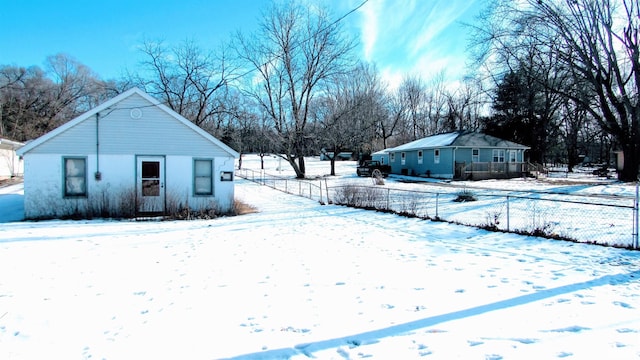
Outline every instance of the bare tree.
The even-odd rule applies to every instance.
[[[426,87],[425,107],[426,123],[422,132],[419,137],[423,137],[443,132],[455,130],[453,125],[444,123],[447,116],[447,101],[449,97],[448,92],[445,86],[445,75],[444,71],[440,71],[429,80]]]
[[[493,49],[514,52],[523,38],[533,39],[534,43],[546,45],[540,50],[556,52],[552,59],[560,70],[574,78],[576,83],[584,84],[590,96],[576,96],[576,92],[554,86],[553,90],[581,105],[597,121],[604,132],[612,136],[624,152],[624,167],[618,175],[620,180],[633,181],[637,179],[640,166],[640,55],[640,5],[638,0],[530,0],[516,2],[505,0],[498,0],[490,23],[482,29]],[[553,48],[548,44],[556,44]]]
[[[426,87],[421,78],[414,76],[406,76],[403,80],[398,89],[397,96],[398,113],[402,113],[404,131],[405,137],[404,141],[412,141],[424,136],[427,131],[427,117],[426,110],[427,98]]]
[[[47,72],[37,67],[23,68],[10,66],[0,67],[0,132],[4,135],[20,141],[26,141],[37,137],[70,120],[106,99],[111,93],[105,83],[101,80],[87,67],[67,55],[59,54],[46,59]]]
[[[448,110],[447,113],[447,120],[444,127],[450,131],[461,130],[466,130],[473,131],[478,130],[481,126],[481,118],[483,114],[486,101],[483,97],[483,91],[480,82],[469,79],[465,79],[462,83],[462,85],[453,91],[448,91],[446,94]]]
[[[314,116],[319,126],[319,133],[320,141],[330,161],[331,175],[335,175],[335,162],[340,153],[344,151],[372,153],[372,141],[375,137],[376,124],[380,123],[386,116],[383,102],[385,94],[377,70],[372,66],[361,63],[350,72],[332,77],[332,81],[327,83],[322,95],[314,104]]]
[[[248,38],[238,33],[236,49],[238,56],[251,68],[249,83],[245,88],[247,95],[253,98],[270,118],[281,145],[279,153],[285,158],[295,171],[298,178],[305,178],[305,167],[304,158],[308,149],[308,135],[307,128],[310,116],[310,105],[321,83],[344,70],[351,51],[354,46],[352,41],[344,37],[338,22],[331,22],[326,11],[312,6],[305,6],[289,1],[283,5],[272,7],[265,15],[261,22],[259,31]]]
[[[168,47],[161,42],[145,41],[141,50],[146,56],[146,60],[141,63],[145,73],[138,75],[137,81],[149,93],[159,98],[170,108],[202,128],[211,128],[210,122],[215,121],[214,117],[223,110],[220,105],[224,102],[225,90],[228,79],[232,76],[224,50],[220,50],[218,54],[204,51],[192,41],[187,40],[180,45],[173,47]]]

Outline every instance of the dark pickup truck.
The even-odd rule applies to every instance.
[[[357,168],[356,172],[358,176],[373,176],[375,169],[379,171],[381,176],[386,177],[390,173],[391,169],[389,165],[382,165],[379,161],[375,160],[366,160],[359,164]]]

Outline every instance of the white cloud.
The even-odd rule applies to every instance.
[[[361,16],[359,25],[363,44],[363,59],[376,63],[385,79],[393,89],[406,75],[419,75],[426,79],[444,70],[450,78],[461,78],[465,68],[466,33],[460,22],[471,22],[475,13],[482,7],[481,1],[465,0],[432,0],[428,1],[412,0],[399,1],[369,0],[359,11]]]
[[[366,5],[362,7],[360,11],[362,14],[362,28],[361,33],[363,44],[364,57],[366,61],[371,61],[371,57],[377,41],[378,39],[378,22],[380,10],[383,4],[384,0],[379,0],[377,1],[369,1]]]

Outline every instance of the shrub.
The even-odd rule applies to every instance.
[[[457,202],[464,202],[475,201],[477,200],[474,193],[466,189],[464,189],[456,194],[456,198],[452,201]]]
[[[355,207],[375,209],[386,209],[386,201],[385,190],[383,189],[353,185],[347,185],[338,188],[335,192],[333,202],[340,205],[346,205]]]

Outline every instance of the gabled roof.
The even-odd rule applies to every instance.
[[[82,122],[92,117],[96,114],[114,105],[135,94],[139,95],[149,102],[175,119],[191,129],[198,134],[218,146],[234,158],[238,158],[239,154],[234,150],[210,134],[194,124],[190,121],[161,103],[156,99],[138,88],[132,88],[86,112],[53,130],[28,143],[15,152],[21,156],[29,151],[64,132]]]
[[[520,149],[524,150],[529,148],[529,147],[482,133],[463,131],[453,132],[435,135],[413,141],[388,150],[386,151],[406,151],[431,148],[454,147],[488,147],[499,148]]]

